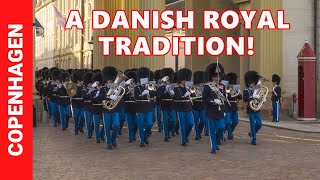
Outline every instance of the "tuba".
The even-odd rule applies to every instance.
[[[74,97],[76,95],[77,91],[77,85],[74,83],[71,82],[67,84],[66,87],[67,93],[70,98]]]
[[[249,105],[252,110],[256,111],[260,110],[261,107],[264,102],[264,98],[265,99],[267,95],[269,90],[268,89],[267,87],[262,85],[264,82],[268,82],[269,80],[265,79],[267,78],[261,77],[260,78],[256,87],[256,89],[255,89],[253,94],[256,95],[254,94],[260,95],[260,98],[258,99],[254,99],[251,101],[250,101]]]
[[[123,81],[127,80],[129,78],[120,71],[119,70],[116,78],[114,82],[115,86],[112,88],[110,88],[107,94],[107,96],[109,96],[113,95],[117,96],[117,99],[115,100],[104,100],[102,103],[103,107],[108,110],[112,110],[118,105],[125,93],[125,88],[120,86],[119,84]]]

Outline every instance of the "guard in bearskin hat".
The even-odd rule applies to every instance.
[[[176,113],[176,118],[175,123],[176,121],[175,127],[173,131],[171,133],[172,136],[175,136],[175,134],[180,134],[179,129],[179,120],[177,111],[175,111]],[[172,83],[173,88],[174,87],[178,84],[177,81],[177,71],[176,73],[175,71],[174,76]]]
[[[238,116],[238,100],[240,100],[242,99],[242,95],[241,94],[240,89],[236,89],[235,86],[237,82],[237,74],[232,72],[226,75],[225,80],[229,82],[228,86],[229,90],[226,94],[229,102],[231,104],[226,104],[227,110],[226,109],[225,124],[225,132],[227,132],[229,141],[230,140],[233,140],[234,138],[233,134],[234,130],[237,125],[239,121]]]
[[[129,143],[133,143],[136,139],[136,135],[138,128],[138,123],[136,111],[136,104],[134,96],[134,89],[137,83],[137,75],[135,71],[126,71],[125,75],[130,79],[132,79],[132,82],[131,80],[130,84],[128,80],[125,87],[126,93],[124,96],[124,108],[126,115],[128,129],[128,133]]]
[[[168,81],[160,81],[159,87],[157,90],[157,101],[159,101],[159,103],[163,118],[164,138],[164,142],[168,142],[170,138],[170,132],[172,132],[174,136],[174,130],[176,119],[176,110],[175,112],[172,96],[174,94],[170,94],[170,91],[173,90],[174,86],[173,87],[172,83],[174,76],[174,70],[171,68],[165,68],[160,71],[160,79],[167,77],[168,77]]]
[[[272,99],[271,97],[272,102],[273,120],[273,122],[279,122],[280,111],[281,103],[282,95],[281,97],[281,92],[280,81],[281,79],[279,75],[275,74],[272,77],[273,88],[272,95]]]
[[[103,113],[104,109],[102,103],[103,99],[102,99],[100,94],[102,90],[103,86],[103,76],[101,72],[97,72],[99,73],[94,73],[93,77],[92,75],[92,80],[93,84],[92,86],[93,90],[91,90],[90,97],[91,97],[91,101],[93,105],[92,109],[93,115],[94,127],[96,138],[96,142],[99,143],[102,141],[105,141],[105,130],[104,125],[100,130],[100,125],[102,120],[103,122]]]
[[[107,140],[107,148],[110,149],[117,147],[117,137],[119,133],[120,129],[120,121],[119,116],[120,104],[122,103],[118,103],[118,104],[114,109],[110,110],[103,108],[103,119]],[[105,100],[109,101],[112,100],[116,100],[119,98],[115,95],[108,95],[109,90],[113,88],[115,89],[117,85],[114,82],[117,76],[118,72],[116,68],[114,67],[109,66],[104,68],[103,68],[102,72],[103,80],[103,86],[102,86],[98,96],[101,102]]]
[[[66,87],[67,85],[70,81],[70,74],[67,72],[62,72],[60,75],[60,80],[61,84],[59,87],[58,92],[59,96],[58,101],[58,109],[59,107],[60,118],[62,126],[62,130],[66,130],[68,127],[70,115],[70,105],[71,103],[70,98],[68,95]]]
[[[84,123],[84,113],[83,109],[84,101],[82,96],[82,92],[84,87],[83,84],[82,77],[85,73],[85,71],[83,70],[74,70],[71,77],[72,81],[77,85],[77,90],[76,94],[72,99],[73,116],[74,120],[74,127],[75,135],[77,135],[79,131],[82,133],[84,133],[83,129]]]
[[[91,102],[92,92],[96,90],[94,89],[96,88],[92,87],[93,81],[92,81],[94,73],[92,72],[86,72],[82,77],[83,87],[82,92],[83,102],[84,100],[83,108],[85,120],[86,128],[87,135],[88,139],[91,139],[93,134],[94,127],[93,116],[93,103]]]
[[[192,129],[193,124],[192,107],[192,102],[190,97],[191,93],[189,92],[189,88],[191,88],[192,84],[191,80],[192,72],[190,69],[185,68],[178,70],[177,77],[177,86],[175,86],[173,90],[170,90],[170,92],[173,96],[174,107],[177,112],[179,117],[180,131],[182,143],[182,146],[186,146],[189,141],[189,136]]]
[[[207,123],[207,119],[205,113],[205,105],[203,102],[202,97],[202,93],[204,88],[205,82],[205,72],[201,71],[195,71],[193,75],[193,82],[194,84],[193,89],[195,90],[191,95],[191,96],[193,99],[193,113],[195,128],[195,140],[199,140],[202,138],[201,135],[202,132],[206,123]]]
[[[140,137],[140,147],[145,147],[145,144],[149,144],[149,138],[153,123],[153,119],[154,103],[152,102],[152,98],[154,98],[155,94],[155,90],[149,90],[148,87],[149,82],[150,78],[150,71],[147,67],[142,67],[137,70],[137,75],[138,83],[136,87],[134,89],[134,93],[136,101],[137,106],[136,107],[138,122],[138,129]]]
[[[207,66],[206,71],[207,80],[211,81],[204,86],[203,95],[203,101],[206,105],[206,116],[208,121],[209,127],[209,132],[211,144],[211,153],[216,154],[216,150],[220,150],[219,146],[221,143],[225,126],[224,127],[225,106],[226,102],[225,101],[226,94],[225,93],[225,86],[220,82],[224,77],[224,69],[222,65],[218,63],[213,63]]]
[[[43,101],[43,105],[44,109],[49,115],[50,117],[51,113],[50,110],[50,106],[48,98],[48,90],[49,92],[48,86],[50,77],[49,74],[49,69],[47,68],[43,68],[41,71],[41,82],[39,82],[38,87],[39,85],[40,94],[43,98],[42,97]]]
[[[52,116],[53,123],[54,127],[56,127],[58,126],[56,125],[61,123],[60,118],[58,105],[59,95],[59,91],[58,91],[61,84],[59,79],[61,72],[60,70],[53,70],[51,74],[51,81],[49,81],[48,86],[48,98],[50,110],[49,110]],[[53,68],[52,67],[49,71],[50,74],[50,72]]]
[[[156,99],[156,116],[158,127],[158,131],[160,134],[163,130],[162,115],[160,106],[160,102],[156,97],[155,101]],[[161,81],[160,70],[156,70],[154,73],[154,79],[156,83],[156,88],[158,89],[160,87]]]
[[[244,91],[243,96],[243,100],[244,102],[248,102],[247,111],[248,115],[249,113],[250,127],[250,131],[248,134],[250,137],[251,143],[252,145],[256,145],[256,135],[261,128],[262,127],[262,123],[260,111],[255,111],[250,108],[250,102],[255,99],[259,99],[260,97],[260,95],[258,94],[254,94],[255,88],[258,82],[260,77],[258,73],[255,71],[247,71],[244,77],[246,86],[247,87]]]

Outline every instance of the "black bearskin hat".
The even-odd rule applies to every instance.
[[[160,77],[161,79],[166,76],[170,77],[169,78],[170,83],[171,82],[174,81],[174,76],[175,74],[173,69],[171,68],[163,68],[160,72]]]
[[[156,70],[154,73],[154,77],[155,81],[157,81],[161,79],[160,76],[161,78],[160,74],[160,70]]]
[[[246,72],[244,76],[246,88],[247,86],[248,88],[250,84],[254,83],[256,86],[258,82],[260,78],[260,77],[258,73],[259,72],[253,71],[249,71],[247,72]]]
[[[66,71],[70,74],[74,73],[73,72],[73,69],[69,69]]]
[[[131,79],[135,80],[133,81],[137,83],[137,75],[135,71],[128,71],[124,74],[130,79]]]
[[[70,74],[67,72],[63,72],[60,74],[60,78],[61,82],[65,81],[69,81],[70,79]]]
[[[237,74],[232,72],[230,73],[228,73],[225,78],[226,81],[229,81],[229,84],[235,85],[237,82]]]
[[[103,67],[102,74],[103,80],[105,83],[110,80],[110,81],[114,81],[116,78],[118,73],[116,68],[114,67],[108,66],[104,68]]]
[[[94,83],[92,82],[92,78],[94,74],[95,73],[89,72],[85,73],[82,77],[82,80],[85,86],[86,86],[90,83]]]
[[[49,68],[48,67],[44,67],[40,70],[42,71],[49,70]]]
[[[211,63],[213,64],[209,64],[206,69],[206,75],[208,80],[211,81],[212,81],[212,77],[219,75],[217,74],[219,73],[220,80],[223,80],[225,76],[224,69],[224,68],[219,62],[217,67],[217,63]]]
[[[56,67],[53,67],[49,69],[49,74],[51,74],[55,71],[60,70],[60,69]]]
[[[48,80],[50,76],[49,75],[49,70],[45,70],[44,72],[43,70],[41,75],[43,79]]]
[[[143,78],[147,78],[150,79],[150,70],[148,68],[144,67],[140,68],[137,70],[137,79],[139,80]]]
[[[77,83],[78,81],[82,81],[82,77],[85,73],[85,71],[83,70],[75,70],[72,74],[71,78],[74,83]]]
[[[94,73],[92,77],[92,81],[93,83],[97,81],[100,83],[98,84],[102,84],[103,82],[103,77],[101,72],[97,72],[99,73]]]
[[[192,72],[190,69],[184,68],[182,69],[180,69],[177,74],[177,81],[180,82],[186,80],[184,81],[189,81],[191,80]]]
[[[175,71],[174,76],[172,83],[177,83],[177,71],[176,73]]]
[[[52,80],[57,81],[55,80],[59,80],[59,75],[60,77],[61,71],[60,70],[56,70],[52,72],[51,75]]]
[[[280,83],[281,79],[279,75],[275,74],[272,76],[272,82],[276,83],[278,86]]]
[[[100,69],[96,69],[91,72],[96,73],[101,72],[101,70]]]
[[[150,70],[150,81],[154,81],[154,72]]]
[[[194,71],[193,77],[193,81],[196,86],[196,84],[205,83],[205,72],[203,71],[196,71],[195,73]]]

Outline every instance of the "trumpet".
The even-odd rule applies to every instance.
[[[189,91],[191,94],[195,94],[195,97],[191,97],[191,99],[201,99],[202,97],[202,93],[200,89],[196,86],[192,86],[189,90]]]
[[[150,91],[155,91],[156,89],[155,84],[153,83],[150,83],[146,84],[146,89]]]
[[[226,94],[230,94],[231,97],[234,98],[232,97],[237,97],[240,93],[240,92],[235,90],[233,87],[233,85],[227,85],[226,88]]]
[[[169,79],[170,80],[169,76],[166,76],[162,78],[161,81],[162,82],[166,84],[169,84],[170,83]]]
[[[115,100],[104,100],[102,103],[103,107],[108,110],[112,110],[118,105],[125,93],[125,88],[124,88],[118,85],[121,83],[121,82],[128,79],[128,77],[124,75],[121,71],[118,71],[117,77],[116,78],[114,82],[115,86],[112,88],[110,88],[107,94],[107,96],[111,96],[112,95],[117,96],[117,99]]]

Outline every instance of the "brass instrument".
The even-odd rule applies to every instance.
[[[235,90],[233,87],[233,85],[227,85],[226,88],[226,92],[228,95],[229,93],[232,98],[234,97],[237,97],[240,93],[240,92]]]
[[[268,89],[267,87],[262,85],[264,82],[268,82],[269,80],[265,79],[267,78],[261,77],[260,78],[256,87],[254,91],[253,95],[260,95],[260,98],[258,99],[254,99],[251,101],[250,101],[249,105],[252,110],[256,111],[260,110],[261,107],[264,102],[264,98],[265,99],[267,95],[269,90]]]
[[[68,96],[71,98],[75,96],[77,92],[77,85],[75,83],[71,83],[71,82],[67,84],[66,83],[66,87],[65,85],[67,92]]]
[[[219,88],[213,83],[209,83],[207,84],[211,89],[217,96],[220,101],[221,99],[221,101],[224,105],[224,102],[226,102],[231,106],[230,102],[228,101],[226,97],[222,94]],[[220,105],[219,106],[219,110],[221,110]]]
[[[161,81],[162,82],[166,84],[170,84],[170,83],[169,79],[170,80],[169,76],[166,76],[162,78]]]
[[[150,83],[146,84],[146,89],[150,91],[155,91],[156,89],[155,84],[153,83]]]
[[[114,82],[115,86],[114,87],[109,89],[108,93],[105,95],[109,96],[113,95],[117,97],[117,99],[115,100],[104,100],[102,103],[103,107],[108,110],[113,110],[118,104],[121,100],[125,93],[125,88],[124,88],[118,85],[121,83],[121,82],[128,79],[128,77],[124,75],[121,71],[118,71],[117,77],[116,78]]]
[[[192,86],[189,90],[189,91],[191,94],[195,94],[195,97],[191,97],[191,99],[201,99],[202,97],[202,93],[200,89],[196,86]]]

